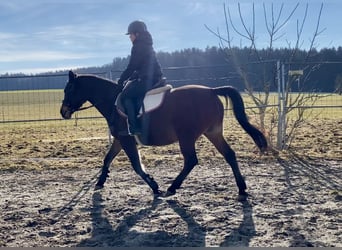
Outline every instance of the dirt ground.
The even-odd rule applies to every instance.
[[[237,188],[230,169],[223,159],[204,138],[197,145],[200,163],[191,173],[175,196],[165,199],[154,200],[150,189],[130,168],[126,156],[122,153],[114,160],[110,175],[103,190],[93,191],[106,148],[106,138],[97,138],[89,131],[83,131],[91,140],[85,138],[56,140],[64,134],[70,133],[70,129],[61,130],[59,135],[54,132],[50,135],[35,134],[32,127],[20,128],[9,127],[1,130],[0,160],[1,188],[0,247],[71,247],[75,246],[94,247],[114,246],[118,247],[157,246],[161,247],[210,246],[293,247],[313,246],[318,247],[342,247],[342,167],[342,143],[341,122],[324,122],[321,127],[317,125],[297,139],[292,152],[260,156],[248,137],[236,139],[233,134],[226,137],[237,154],[241,172],[245,176],[250,196],[246,202],[237,202]],[[142,158],[147,170],[159,184],[162,190],[166,189],[181,169],[182,161],[177,145],[158,148],[141,148]],[[20,135],[19,139],[14,139],[14,134]]]

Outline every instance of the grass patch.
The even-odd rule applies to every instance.
[[[59,110],[63,96],[63,90],[46,90],[42,91],[22,91],[0,92],[1,102],[1,121],[18,120],[34,120],[52,118],[57,119],[53,121],[21,122],[17,123],[1,123],[0,138],[0,152],[1,156],[0,169],[38,169],[68,167],[100,167],[108,147],[108,130],[106,122],[103,118],[95,119],[78,119],[64,120],[60,118]],[[307,119],[305,124],[299,128],[290,148],[302,156],[320,159],[342,160],[342,108],[317,108],[308,110],[313,112]],[[238,124],[231,110],[225,113],[224,126],[224,136],[236,152],[239,161],[259,161],[260,156],[256,147],[252,140]],[[162,147],[141,147],[142,155],[145,164],[156,166],[165,161],[171,162],[181,166],[183,161],[177,144]],[[205,138],[201,137],[196,146],[201,161],[210,164],[212,157],[222,157]],[[331,95],[323,97],[317,105],[342,105],[342,96]],[[267,126],[276,126],[277,122],[275,115],[277,111],[273,108],[268,108],[266,118]],[[83,118],[90,116],[102,116],[94,109],[79,112],[78,117]],[[247,109],[247,113],[252,124],[258,124],[258,115],[255,110]],[[115,164],[130,166],[123,152],[116,158]],[[252,107],[252,103],[248,96],[243,95],[247,107]],[[269,131],[264,131],[273,140],[277,139]]]
[[[59,89],[54,90],[37,90],[15,91],[0,91],[0,121],[4,122],[13,121],[26,121],[50,119],[61,119],[59,111],[63,97],[63,90]],[[341,107],[327,108],[326,106],[342,106],[342,96],[335,94],[322,94],[322,98],[313,105],[314,109],[308,109],[307,120],[311,117],[327,118],[331,119],[342,118],[342,111]],[[90,109],[77,113],[78,118],[95,117],[102,117],[96,109]],[[246,108],[256,107],[251,98],[246,94],[242,94]],[[277,93],[271,93],[269,100],[269,105],[278,105],[278,98]],[[255,109],[247,109],[247,113],[251,115],[255,114],[258,110],[254,108]],[[295,113],[299,110],[295,109],[288,114],[295,117]],[[269,107],[266,112],[270,112],[274,113],[274,107]],[[295,98],[297,94],[292,94],[290,98]],[[262,94],[258,94],[258,97],[262,99]],[[319,106],[324,106],[323,108],[316,108]]]

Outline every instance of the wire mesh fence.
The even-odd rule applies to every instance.
[[[32,124],[28,126],[43,127],[50,129],[63,126],[76,131],[84,124],[93,126],[97,124],[105,129],[100,129],[100,134],[93,134],[94,137],[102,136],[107,137],[106,123],[99,112],[94,108],[80,112],[76,112],[72,120],[66,121],[61,118],[59,111],[63,97],[63,91],[68,79],[68,74],[49,74],[33,76],[12,76],[0,77],[0,125],[10,124],[25,123]],[[287,112],[287,122],[291,123],[295,118],[299,112],[305,113],[304,119],[310,118],[325,119],[342,119],[342,95],[335,93],[300,93],[294,92],[287,97],[295,101],[300,94],[305,102],[301,103],[289,101],[288,103],[294,103],[294,105],[285,107]],[[175,86],[193,83],[210,83],[214,86],[229,85],[231,81],[237,78],[236,73],[225,73],[224,69],[220,69],[221,73],[214,75],[208,71],[203,67],[174,67],[163,70],[168,76],[168,82]],[[245,93],[243,93],[247,113],[253,121],[261,126],[265,126],[269,130],[275,130],[278,119],[279,98],[279,94],[275,91],[268,94],[265,112],[265,124],[260,124],[260,111],[255,100]],[[94,73],[100,76],[116,80],[120,75],[122,71],[110,71],[106,72]],[[277,85],[274,67],[271,63],[269,70],[273,72],[268,79],[275,79],[271,85]],[[254,98],[261,99],[265,98],[265,93],[261,92],[254,92]],[[178,79],[174,73],[176,71],[182,71]],[[298,79],[294,79],[294,84],[300,84]],[[254,77],[252,73],[250,77]]]

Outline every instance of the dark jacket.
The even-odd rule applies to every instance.
[[[134,41],[131,51],[131,55],[129,63],[126,69],[122,74],[118,82],[119,84],[123,84],[127,80],[139,79],[146,84],[147,84],[148,88],[152,88],[153,85],[159,81],[162,76],[161,68],[152,45],[153,45],[152,37],[149,32],[140,33]]]

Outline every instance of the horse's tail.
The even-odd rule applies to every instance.
[[[239,123],[242,127],[252,138],[261,151],[264,152],[267,148],[267,141],[264,135],[264,134],[251,124],[249,122],[246,114],[243,100],[240,94],[235,88],[228,86],[223,86],[225,87],[221,87],[213,88],[214,93],[220,96],[222,96],[226,98],[226,103],[227,101],[227,96],[231,99],[233,106],[233,111],[236,118]]]

